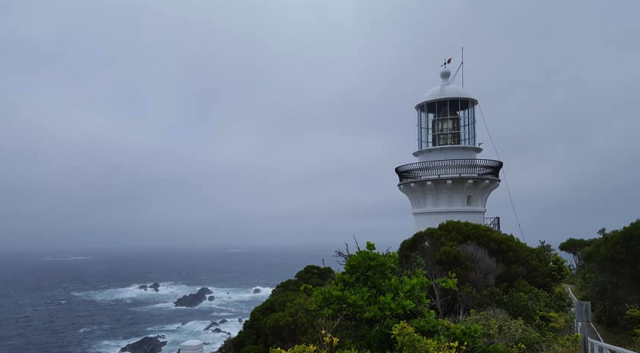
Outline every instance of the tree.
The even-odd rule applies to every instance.
[[[479,310],[497,306],[505,305],[504,298],[518,282],[524,281],[526,285],[546,293],[554,293],[570,273],[564,260],[546,244],[533,248],[509,235],[504,234],[486,226],[465,222],[449,221],[416,234],[403,242],[398,250],[402,266],[411,269],[424,269],[427,275],[435,269],[441,274],[453,273],[457,279],[459,291],[453,292],[455,300],[443,301],[444,297],[433,284],[429,294],[436,299],[436,308],[441,317],[462,316],[471,309]],[[567,303],[563,298],[562,303]]]
[[[248,320],[244,323],[243,328],[231,342],[235,352],[244,353],[268,353],[270,347],[290,348],[301,342],[312,341],[316,336],[315,325],[319,318],[316,312],[310,310],[312,299],[309,293],[314,288],[325,286],[334,278],[334,272],[331,268],[309,265],[297,273],[294,279],[287,280],[276,286],[268,299],[252,311]]]
[[[422,271],[405,271],[400,267],[397,252],[378,253],[374,244],[367,242],[366,249],[356,251],[347,258],[343,271],[336,275],[332,285],[315,291],[313,296],[318,310],[330,320],[340,321],[336,327],[341,339],[348,343],[349,348],[382,352],[392,350],[395,344],[391,332],[394,325],[402,321],[433,314],[428,311],[428,301],[426,294],[429,284]]]
[[[550,259],[547,247],[533,248],[518,240],[512,235],[507,235],[486,226],[467,222],[449,221],[441,224],[436,228],[430,228],[421,232],[402,242],[398,251],[402,265],[408,268],[414,268],[416,264],[415,257],[423,258],[425,264],[432,260],[447,272],[455,273],[460,285],[472,284],[477,290],[489,283],[476,281],[479,274],[486,272],[487,277],[486,281],[493,281],[490,277],[495,276],[495,284],[505,283],[510,286],[519,280],[523,279],[537,288],[549,291],[561,283],[568,274],[568,268],[562,264],[562,258],[554,259],[553,254]],[[496,266],[491,266],[495,260]]]
[[[564,260],[548,246],[531,247],[510,236],[481,225],[452,221],[416,234],[402,243],[399,252],[378,252],[374,244],[367,242],[365,249],[347,250],[338,258],[344,261],[344,270],[336,274],[329,268],[308,266],[293,279],[281,282],[265,302],[254,309],[239,335],[223,347],[226,353],[301,353],[436,352],[503,353],[549,351],[551,345],[563,341],[562,335],[567,326],[569,299],[560,284],[569,271]],[[630,320],[635,319],[635,311],[631,311]],[[430,309],[432,303],[437,313]]]
[[[580,239],[576,238],[570,238],[563,242],[559,246],[559,250],[567,253],[571,255],[575,266],[577,270],[582,263],[582,256],[583,250],[587,247],[592,244],[593,240]]]
[[[461,245],[461,249],[469,258],[473,265],[473,270],[467,275],[467,282],[475,288],[479,288],[481,289],[490,286],[495,286],[497,277],[503,270],[503,265],[497,262],[496,258],[490,255],[486,248],[484,248],[474,243],[469,242]]]
[[[601,237],[590,240],[590,244],[580,252],[582,269],[578,273],[578,288],[585,297],[584,299],[592,301],[592,307],[596,318],[600,323],[608,326],[621,328],[628,305],[640,304],[640,283],[637,279],[640,267],[640,219],[620,229],[608,232],[604,231],[598,233]]]

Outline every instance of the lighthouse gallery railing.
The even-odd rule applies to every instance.
[[[452,159],[450,160],[440,160],[419,162],[403,165],[396,168],[395,171],[398,176],[400,183],[414,180],[427,179],[450,177],[484,177],[499,178],[499,173],[503,165],[501,161],[482,159]]]

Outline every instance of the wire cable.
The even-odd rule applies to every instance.
[[[449,82],[449,84],[453,84],[458,74],[458,73],[463,66],[463,62],[461,62]]]
[[[524,232],[519,219],[510,189],[506,173],[504,166],[502,170],[503,177],[509,198],[511,206],[515,216],[517,223],[519,229],[524,242],[527,243]],[[494,142],[486,121],[481,104],[478,104],[483,122],[493,149],[498,159],[502,160]]]

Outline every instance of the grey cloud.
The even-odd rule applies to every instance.
[[[270,1],[250,3],[142,0],[116,3],[101,1],[7,2],[0,6],[0,145],[0,234],[6,251],[55,248],[173,246],[186,242],[210,247],[339,245],[353,236],[393,247],[412,233],[409,203],[397,189],[393,167],[413,161],[415,142],[414,106],[422,94],[438,83],[438,65],[445,56],[459,60],[459,46],[465,46],[465,87],[479,98],[497,148],[506,165],[507,176],[528,242],[535,244],[539,238],[555,244],[570,236],[593,236],[599,227],[618,228],[639,217],[640,189],[634,186],[640,158],[636,135],[640,125],[634,105],[638,91],[640,27],[633,15],[638,9],[635,4],[508,2],[397,3],[364,1],[308,2]],[[490,198],[488,215],[501,215],[505,231],[519,235],[504,183]],[[480,120],[477,127],[485,158],[497,158]]]

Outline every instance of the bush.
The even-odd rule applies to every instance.
[[[268,299],[252,311],[249,318],[244,324],[242,329],[232,342],[235,352],[242,353],[268,353],[270,347],[291,348],[301,341],[311,341],[316,335],[314,327],[318,318],[317,313],[309,309],[311,305],[311,298],[307,291],[301,289],[321,287],[328,284],[334,276],[332,268],[309,265],[295,275],[295,279],[286,280],[278,285],[273,291]]]

